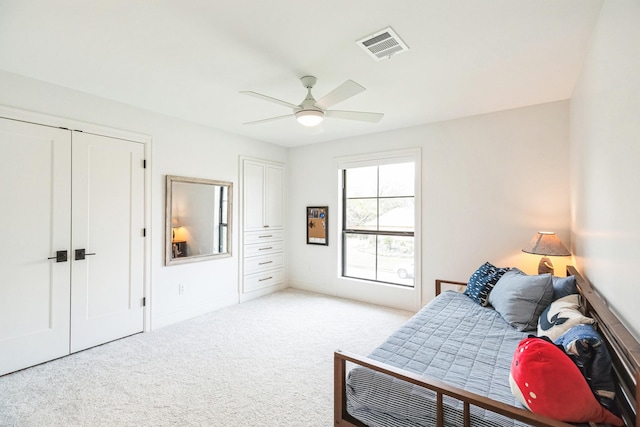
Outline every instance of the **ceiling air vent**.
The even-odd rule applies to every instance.
[[[404,43],[391,27],[388,27],[355,42],[364,49],[371,57],[377,61],[390,58],[395,54],[409,50],[408,46]]]

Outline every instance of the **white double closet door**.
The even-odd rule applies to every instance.
[[[0,246],[0,375],[59,357],[138,332],[143,331],[144,217],[144,144],[107,137],[4,119],[0,119],[0,202],[0,220],[3,242]]]

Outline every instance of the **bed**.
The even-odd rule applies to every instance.
[[[524,409],[511,391],[509,375],[515,352],[530,333],[511,326],[495,310],[478,305],[467,296],[458,292],[440,292],[443,285],[467,286],[460,282],[436,280],[436,298],[393,334],[367,357],[340,350],[334,353],[335,399],[334,398],[335,427],[418,426],[457,426],[505,427],[534,426],[568,427],[572,425]],[[640,345],[595,292],[590,284],[572,267],[567,267],[567,274],[575,278],[583,314],[595,320],[595,327],[608,349],[615,378],[615,409],[627,427],[640,427],[640,417],[636,416],[640,400]]]

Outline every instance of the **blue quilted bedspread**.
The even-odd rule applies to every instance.
[[[528,335],[509,326],[492,307],[481,307],[463,294],[450,291],[442,294],[426,306],[368,356],[373,359],[419,374],[442,381],[446,383],[511,405],[518,406],[509,388],[509,372],[513,355],[518,343]],[[433,392],[392,378],[363,367],[356,367],[350,371],[347,382],[347,409],[350,414],[371,427],[410,426],[431,427],[435,425],[435,396]],[[523,426],[523,424],[472,406],[472,426],[492,427],[499,426]],[[455,427],[462,426],[462,403],[445,397],[445,425]]]

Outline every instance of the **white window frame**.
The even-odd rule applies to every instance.
[[[334,241],[340,242],[337,253],[337,278],[336,295],[344,297],[414,311],[421,307],[422,282],[421,277],[421,244],[422,240],[421,225],[422,214],[421,189],[422,173],[421,173],[421,148],[406,149],[336,158],[335,162],[337,171],[338,199],[339,214],[335,216],[339,223],[335,230]],[[342,277],[343,246],[342,242],[343,218],[343,169],[401,163],[413,162],[415,166],[415,199],[414,207],[415,211],[414,250],[414,287],[408,287],[361,279]]]

